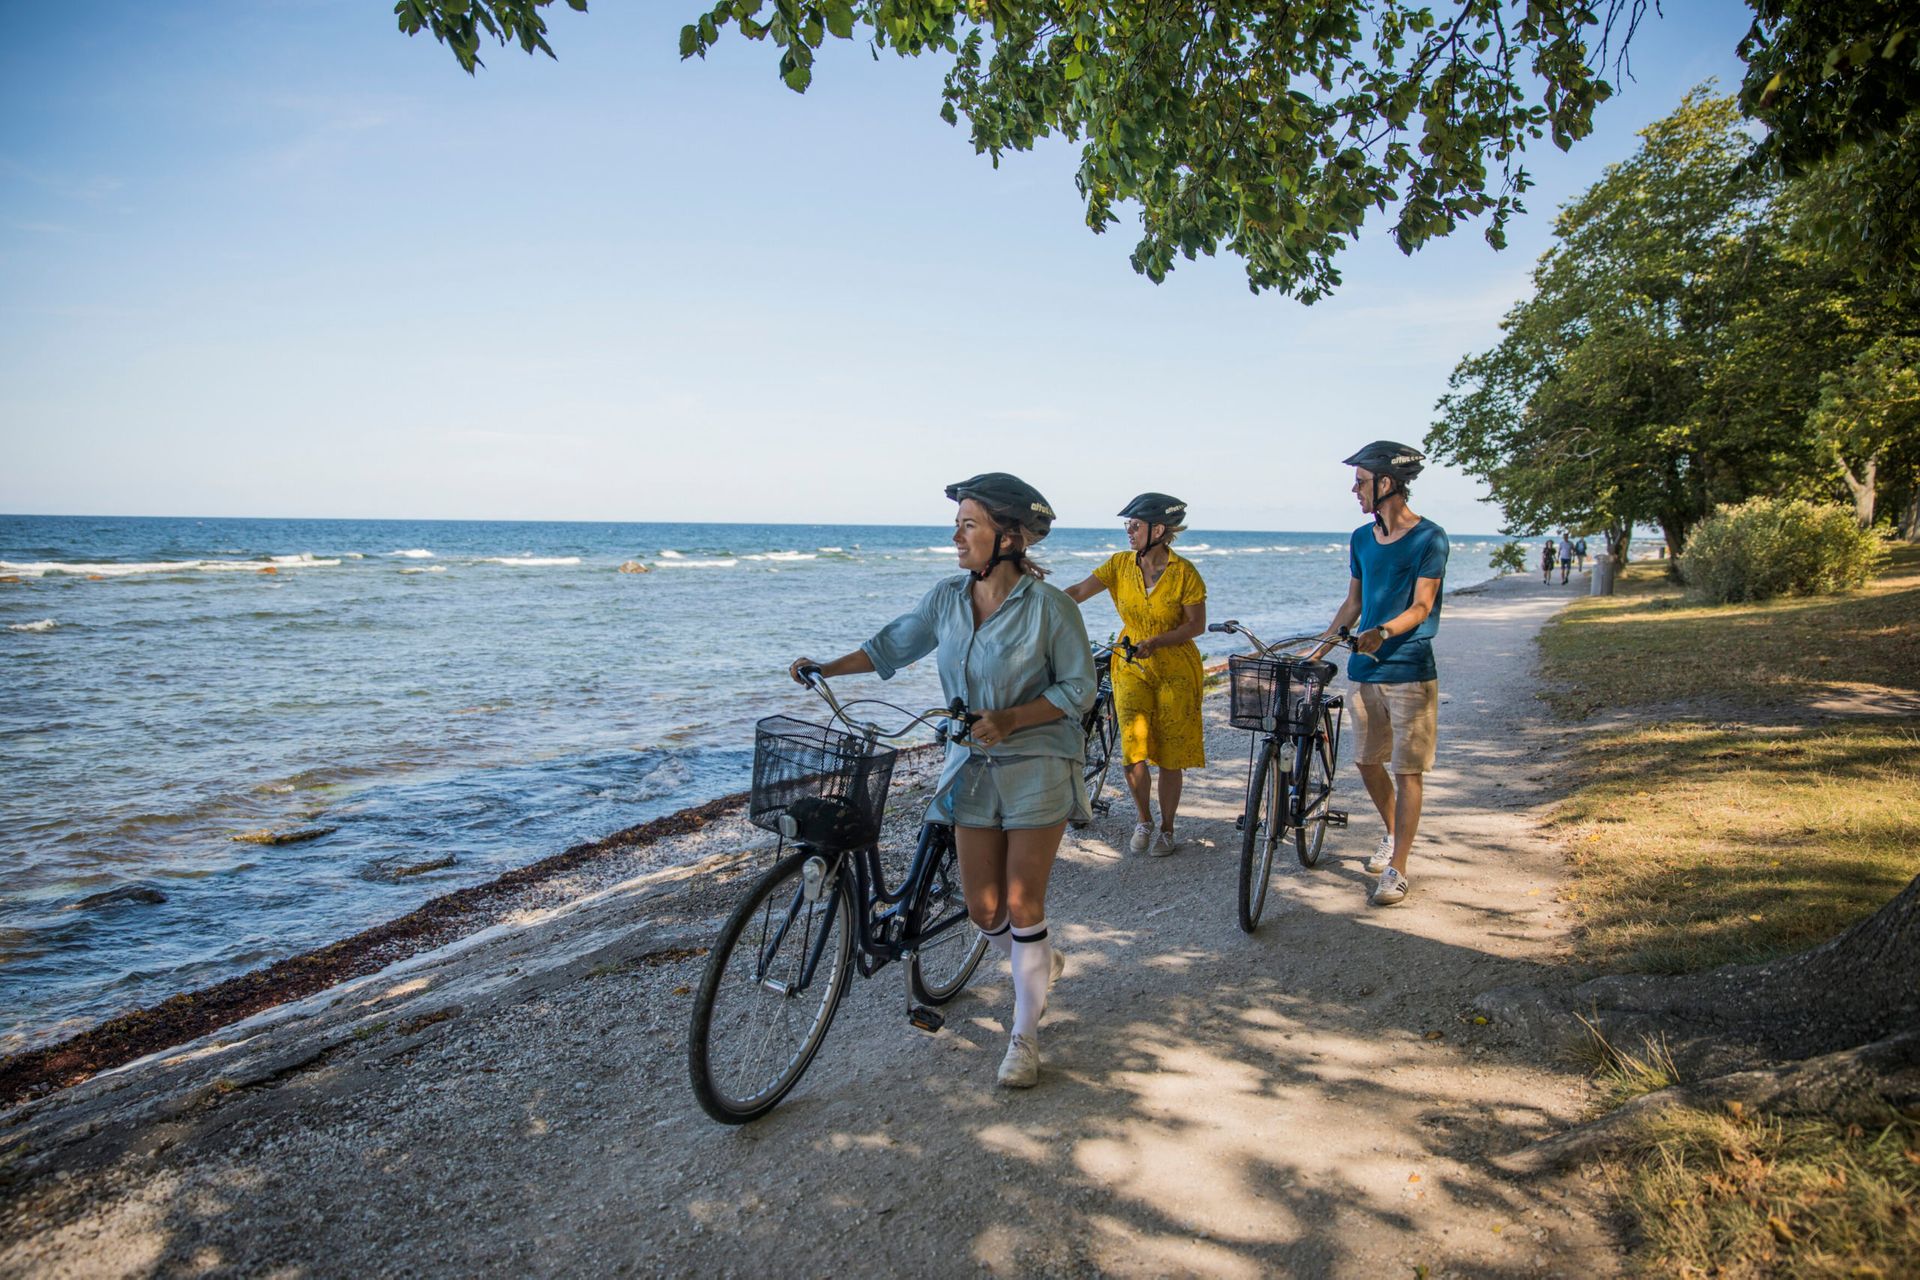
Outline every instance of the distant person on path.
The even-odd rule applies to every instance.
[[[1584,571],[1586,558],[1588,553],[1587,543],[1584,536],[1574,541],[1573,548],[1577,571]]]
[[[1572,541],[1564,531],[1560,538],[1558,549],[1560,572],[1560,581],[1563,586],[1568,583],[1574,555],[1574,550]]]
[[[1171,544],[1185,526],[1186,504],[1168,495],[1148,492],[1135,498],[1120,512],[1131,550],[1114,554],[1082,582],[1066,588],[1066,594],[1080,604],[1103,591],[1111,591],[1127,637],[1134,642],[1135,663],[1115,657],[1110,672],[1126,777],[1138,818],[1129,845],[1131,852],[1165,856],[1176,851],[1175,819],[1182,791],[1184,770],[1205,766],[1202,714],[1203,664],[1194,640],[1206,630],[1206,586],[1196,567],[1172,551]],[[1156,834],[1150,804],[1155,766],[1159,772],[1160,822]]]
[[[947,487],[946,496],[958,503],[952,540],[963,573],[937,583],[911,611],[891,621],[857,650],[823,664],[799,657],[788,668],[796,682],[810,665],[827,677],[872,672],[883,678],[935,651],[944,697],[959,697],[980,717],[969,733],[975,746],[951,742],[927,820],[953,824],[969,916],[1013,969],[1015,1013],[997,1081],[1007,1087],[1032,1087],[1041,1067],[1036,1031],[1064,958],[1050,944],[1044,897],[1067,820],[1090,818],[1082,778],[1084,747],[1081,720],[1096,695],[1096,676],[1080,610],[1064,592],[1041,581],[1045,572],[1026,558],[1026,550],[1047,536],[1056,517],[1033,487],[1007,473],[986,473]]]
[[[1541,565],[1543,572],[1543,583],[1550,584],[1556,559],[1556,543],[1550,535],[1543,544],[1541,555]]]
[[[1356,767],[1387,829],[1365,867],[1380,876],[1371,894],[1372,904],[1385,907],[1401,903],[1411,888],[1406,872],[1422,809],[1425,773],[1433,767],[1437,735],[1438,679],[1431,643],[1438,626],[1449,543],[1443,528],[1410,510],[1407,486],[1423,471],[1424,455],[1393,441],[1376,441],[1344,461],[1355,468],[1353,492],[1373,522],[1356,530],[1350,538],[1350,584],[1346,599],[1335,614],[1328,631],[1358,624],[1348,675],[1356,742]],[[1313,656],[1323,657],[1333,646],[1324,643]]]

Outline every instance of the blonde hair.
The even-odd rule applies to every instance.
[[[996,534],[995,554],[999,551],[998,539],[1002,536],[1011,536],[1017,539],[1018,545],[1014,552],[1014,563],[1018,570],[1038,580],[1045,580],[1050,570],[1031,560],[1027,553],[1030,546],[1028,530],[1022,525],[1012,521],[1002,521],[999,516],[988,513]]]

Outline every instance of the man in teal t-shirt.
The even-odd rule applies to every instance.
[[[1438,681],[1431,641],[1438,627],[1449,544],[1444,530],[1409,509],[1407,486],[1423,470],[1424,455],[1395,441],[1376,441],[1345,461],[1355,468],[1354,494],[1373,522],[1356,530],[1350,540],[1350,589],[1328,629],[1356,626],[1348,672],[1357,746],[1355,764],[1387,829],[1365,867],[1380,877],[1370,897],[1374,905],[1389,906],[1403,901],[1411,886],[1405,873],[1423,802],[1424,776],[1433,766],[1437,734]]]

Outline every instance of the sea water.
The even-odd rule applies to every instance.
[[[955,568],[948,527],[0,517],[0,587],[0,1054],[46,1042],[115,1014],[338,938],[568,846],[748,786],[754,720],[778,712],[818,718],[822,708],[783,674],[796,655],[827,659],[851,649]],[[1210,619],[1238,618],[1268,639],[1323,626],[1347,588],[1346,534],[1191,531],[1178,544],[1208,580]],[[1057,586],[1075,582],[1124,544],[1118,529],[1058,529],[1041,550]],[[918,710],[941,702],[929,661],[885,684],[866,676],[845,684]],[[1449,582],[1481,581],[1498,538],[1454,538]],[[331,835],[279,846],[234,842],[242,833],[326,828]],[[1084,607],[1090,634],[1106,639],[1118,622],[1106,596]],[[382,871],[450,856],[450,866],[394,881]],[[1201,649],[1213,657],[1239,646],[1232,637],[1207,635]]]

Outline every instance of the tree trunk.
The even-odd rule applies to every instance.
[[[1877,464],[1877,455],[1867,458],[1862,469],[1863,474],[1857,478],[1852,468],[1836,448],[1835,457],[1839,463],[1841,475],[1853,499],[1858,527],[1865,529],[1872,527],[1875,514]]]
[[[1899,521],[1899,532],[1901,537],[1910,542],[1920,542],[1920,483],[1916,483],[1910,491],[1907,502]]]
[[[1631,1046],[1644,1040],[1664,1040],[1682,1070],[1696,1078],[1762,1062],[1803,1058],[1849,1048],[1920,1027],[1920,875],[1881,910],[1820,947],[1757,965],[1734,965],[1699,974],[1679,976],[1618,975],[1599,978],[1559,994],[1531,988],[1500,988],[1482,995],[1474,1004],[1483,1012],[1564,1047],[1574,1048],[1598,1034],[1614,1045]]]

